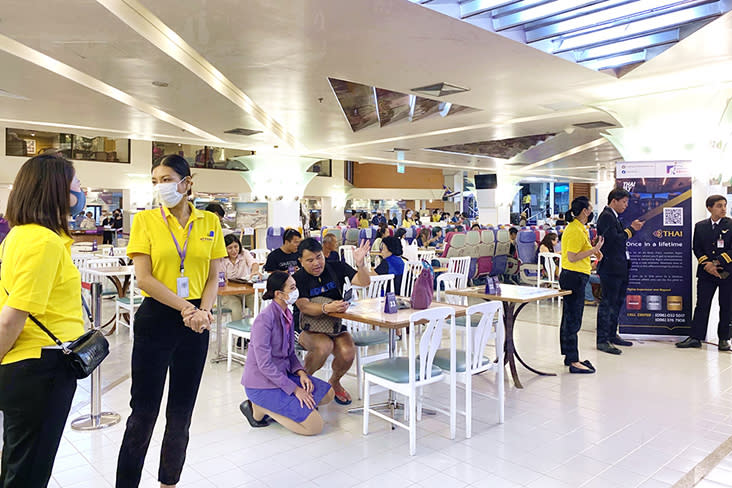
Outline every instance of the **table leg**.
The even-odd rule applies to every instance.
[[[120,282],[119,278],[116,276],[107,276],[115,287],[117,294],[119,298],[124,298],[126,295],[126,288],[129,284],[130,277],[125,275],[125,280],[124,284]],[[111,327],[104,335],[108,336],[114,333],[116,329],[116,317],[112,315],[112,318],[103,325],[102,328],[108,328],[111,324]]]
[[[536,374],[544,376],[556,376],[555,373],[542,372],[528,365],[520,356],[516,349],[514,339],[514,326],[516,318],[526,304],[522,304],[516,309],[514,309],[515,305],[511,303],[504,303],[504,320],[506,331],[506,361],[510,366],[512,377],[517,388],[523,388],[518,376],[517,370],[514,358],[518,359],[521,364],[527,369]]]
[[[210,361],[214,364],[226,360],[226,356],[222,356],[221,349],[223,339],[222,320],[222,296],[217,294],[217,299],[216,328],[216,356]]]

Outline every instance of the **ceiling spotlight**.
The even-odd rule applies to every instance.
[[[152,85],[158,87],[168,87],[169,85],[169,83],[162,81],[157,81],[157,80],[152,82]]]
[[[30,137],[35,137],[36,134],[34,133],[29,134],[32,136]]]

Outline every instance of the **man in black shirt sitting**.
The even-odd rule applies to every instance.
[[[326,261],[330,262],[335,261],[340,261],[340,256],[338,250],[338,244],[336,236],[331,233],[327,233],[323,238],[323,253]]]
[[[287,272],[291,274],[297,270],[298,266],[298,247],[301,241],[301,235],[296,229],[287,229],[284,234],[283,239],[283,245],[279,248],[273,251],[268,256],[264,268],[265,271],[270,272],[278,270]]]
[[[299,296],[295,304],[300,329],[299,342],[308,352],[305,358],[305,370],[311,375],[321,368],[331,353],[334,357],[330,382],[334,390],[336,402],[342,405],[351,404],[351,397],[340,383],[340,379],[344,376],[351,366],[355,357],[355,347],[352,337],[345,329],[338,319],[328,317],[329,313],[342,313],[348,309],[349,303],[343,300],[343,294],[346,276],[355,286],[368,286],[370,282],[370,271],[365,264],[365,258],[371,248],[367,240],[354,251],[354,259],[358,266],[358,272],[342,261],[331,262],[325,260],[321,245],[315,238],[307,238],[300,243],[298,251],[302,268],[294,274]],[[312,331],[319,324],[324,324],[330,327],[328,331],[322,330]]]

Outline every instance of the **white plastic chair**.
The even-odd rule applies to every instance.
[[[116,334],[119,334],[122,325],[129,328],[129,335],[132,339],[134,330],[134,319],[135,313],[141,304],[144,298],[139,290],[135,287],[135,276],[132,272],[129,288],[129,292],[127,296],[121,298],[119,297],[115,299],[115,320]],[[124,312],[129,314],[129,320],[125,321],[123,316]]]
[[[448,264],[448,273],[457,273],[462,275],[463,277],[461,281],[458,286],[460,288],[466,288],[468,284],[468,278],[471,258],[467,256],[463,257],[450,257]]]
[[[253,257],[256,263],[260,264],[261,265],[265,264],[267,258],[270,251],[267,249],[254,249],[250,251],[249,251]]]
[[[364,381],[363,434],[368,436],[369,416],[373,414],[395,425],[409,431],[410,445],[410,455],[416,455],[416,423],[422,389],[428,385],[446,381],[450,384],[450,399],[449,410],[434,408],[439,412],[447,414],[450,418],[451,439],[455,439],[456,427],[456,368],[454,308],[450,307],[437,307],[413,313],[410,317],[408,341],[408,358],[398,357],[374,362],[364,367]],[[407,403],[405,411],[409,424],[403,423],[370,408],[370,383],[379,385],[405,397]],[[451,368],[448,376],[434,363],[435,357],[442,341],[443,328],[449,320],[451,350],[449,357]],[[427,321],[424,332],[420,339],[418,352],[415,337],[415,323]]]
[[[559,280],[559,276],[562,270],[562,254],[546,252],[538,253],[538,261],[539,271],[537,274],[537,281],[536,286],[539,287],[547,283],[551,288],[560,289]],[[546,278],[542,277],[542,269],[546,274]]]
[[[338,252],[344,262],[348,264],[355,269],[355,261],[354,256],[355,246],[351,245],[344,245],[339,247]]]
[[[251,327],[255,318],[259,314],[261,298],[266,288],[266,283],[257,283],[253,285],[254,293],[254,317],[229,322],[225,325],[227,332],[227,372],[231,371],[232,367],[232,362],[235,358],[243,363],[246,359],[247,355],[244,350],[243,340],[249,340],[251,335]],[[241,352],[236,351],[236,338],[242,338]]]
[[[371,355],[365,355],[369,346],[388,344],[389,338],[389,333],[381,330],[370,325],[352,321],[344,321],[347,328],[353,339],[356,349],[356,371],[358,395],[358,399],[362,399],[363,379],[363,366],[388,357],[388,351]],[[361,296],[358,298],[376,298],[386,294],[394,289],[394,274],[381,275],[371,276],[371,284],[367,287],[353,287]]]
[[[120,266],[119,259],[112,257],[108,257],[106,258],[98,258],[87,260],[85,264],[86,268],[99,270],[105,268],[114,268]],[[112,283],[100,276],[90,274],[86,276],[90,281],[83,279],[83,281],[90,282],[98,282],[103,284],[103,295],[109,296],[117,293],[116,289],[112,287]]]
[[[419,275],[424,268],[421,261],[410,261],[405,263],[401,284],[400,296],[407,297],[411,297],[414,285]]]
[[[435,301],[442,302],[453,305],[464,305],[467,300],[467,297],[445,294],[443,299],[441,295],[443,290],[446,291],[459,289],[464,276],[459,273],[449,273],[443,273],[437,276],[436,282]]]
[[[417,252],[417,256],[418,260],[425,260],[429,263],[431,264],[432,260],[435,258],[436,252],[433,250],[418,250]]]
[[[505,373],[504,360],[504,352],[505,330],[503,319],[503,302],[484,302],[467,308],[466,315],[466,323],[463,349],[456,351],[456,381],[465,388],[465,411],[457,411],[466,417],[466,438],[472,437],[472,393],[482,396],[496,399],[498,422],[504,423],[504,410],[505,396],[504,377]],[[472,388],[472,376],[488,371],[495,371],[496,396],[487,395],[481,392],[474,392]],[[449,358],[453,352],[448,349],[441,349],[436,352],[435,363],[445,371],[449,371],[451,363]],[[497,360],[484,356],[485,347],[492,338],[497,356]],[[476,315],[480,315],[476,326],[472,326]]]

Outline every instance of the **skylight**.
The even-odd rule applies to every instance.
[[[441,12],[460,12],[455,17],[513,39],[524,39],[528,45],[596,70],[601,70],[619,76],[659,54],[702,27],[732,9],[730,0],[409,0]],[[455,9],[445,9],[445,3],[454,3]]]

